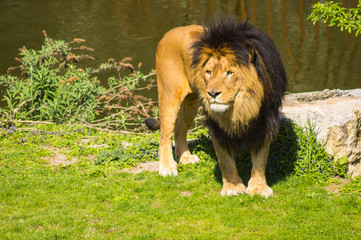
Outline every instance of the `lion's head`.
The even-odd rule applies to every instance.
[[[229,136],[238,136],[245,133],[259,118],[263,119],[266,126],[265,132],[271,132],[275,119],[278,119],[278,109],[281,105],[282,99],[286,86],[286,77],[283,65],[271,39],[258,29],[249,24],[228,19],[204,27],[204,32],[192,46],[193,54],[193,61],[192,65],[198,92],[209,118],[213,121]]]
[[[219,49],[203,49],[204,60],[197,69],[197,87],[204,106],[209,116],[215,120],[219,120],[220,124],[224,124],[224,128],[229,131],[236,130],[234,127],[240,127],[241,122],[244,127],[253,119],[258,116],[264,94],[263,87],[258,78],[256,69],[250,64],[247,65],[238,61],[233,51],[225,46]]]

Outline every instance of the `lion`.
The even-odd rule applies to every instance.
[[[229,17],[202,26],[194,25],[175,28],[166,33],[158,45],[156,52],[156,69],[158,88],[159,110],[159,123],[154,119],[147,119],[146,124],[151,130],[160,127],[159,152],[160,163],[159,172],[161,176],[178,175],[177,164],[172,155],[172,136],[174,132],[175,150],[180,163],[185,164],[198,162],[199,158],[191,153],[187,144],[187,133],[196,115],[200,104],[205,108],[206,121],[222,174],[223,188],[220,194],[224,196],[236,195],[245,193],[251,195],[258,194],[267,198],[273,195],[273,191],[267,184],[265,174],[271,141],[279,129],[279,112],[287,85],[286,73],[279,54],[272,40],[263,32],[247,21],[243,22]],[[238,174],[233,154],[244,147],[248,148],[250,152],[252,161],[251,177],[246,188]]]

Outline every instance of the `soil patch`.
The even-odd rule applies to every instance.
[[[72,164],[77,162],[78,160],[77,158],[73,158],[70,160],[68,160],[66,156],[63,154],[59,153],[59,149],[58,148],[46,147],[44,148],[53,152],[53,155],[50,157],[46,157],[42,158],[49,162],[50,165],[56,165],[54,166],[61,165],[65,166],[71,164]]]
[[[326,190],[331,193],[338,194],[339,194],[340,190],[341,187],[351,182],[351,180],[339,177],[335,177],[341,182],[337,183],[332,183],[328,186],[325,187]]]
[[[157,162],[149,162],[141,163],[136,166],[131,168],[127,168],[122,170],[123,172],[132,173],[140,173],[146,171],[158,171],[159,169],[159,161],[155,161]]]

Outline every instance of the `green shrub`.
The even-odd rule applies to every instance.
[[[119,129],[127,130],[140,122],[142,118],[146,118],[153,108],[151,99],[137,95],[133,92],[139,89],[141,80],[146,79],[154,74],[144,75],[130,64],[130,57],[118,62],[112,59],[96,68],[80,68],[77,63],[83,59],[94,59],[83,52],[94,50],[83,45],[78,46],[86,40],[77,38],[68,43],[62,40],[54,40],[48,37],[44,31],[45,39],[40,50],[28,49],[24,47],[20,49],[19,58],[15,58],[21,65],[8,69],[8,74],[0,76],[0,85],[4,86],[6,90],[2,100],[6,103],[5,107],[0,109],[0,117],[3,122],[8,122],[12,125],[17,121],[46,121],[56,123],[75,122],[98,128]],[[108,89],[101,85],[97,74],[115,69],[118,77],[110,76],[107,81]],[[123,76],[125,70],[131,73]],[[153,87],[151,80],[147,87]]]
[[[346,172],[346,165],[341,165],[333,161],[332,156],[326,152],[323,144],[317,141],[317,133],[316,126],[310,120],[307,127],[301,127],[289,120],[283,119],[281,122],[280,132],[274,142],[272,143],[269,157],[268,170],[269,173],[285,176],[290,175],[302,176],[311,178],[318,182],[327,182],[337,175],[341,176],[345,176]]]
[[[99,81],[96,77],[92,76],[91,70],[78,68],[73,64],[83,58],[90,58],[86,55],[76,55],[72,53],[72,44],[83,42],[81,39],[76,39],[70,43],[60,40],[53,40],[46,35],[41,50],[26,49],[24,46],[20,51],[18,60],[21,64],[18,68],[19,75],[15,76],[9,74],[0,76],[0,83],[7,88],[4,96],[7,106],[7,108],[1,110],[7,119],[18,120],[47,121],[58,123],[70,121],[89,121],[94,120],[99,111],[105,104],[98,99],[106,92],[104,87],[100,86]],[[16,69],[11,67],[10,71]]]

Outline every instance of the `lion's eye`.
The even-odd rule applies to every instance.
[[[233,72],[229,71],[228,70],[226,74],[227,76],[228,77],[229,77],[233,75]]]
[[[212,73],[212,71],[210,70],[206,70],[206,74],[211,75]]]

